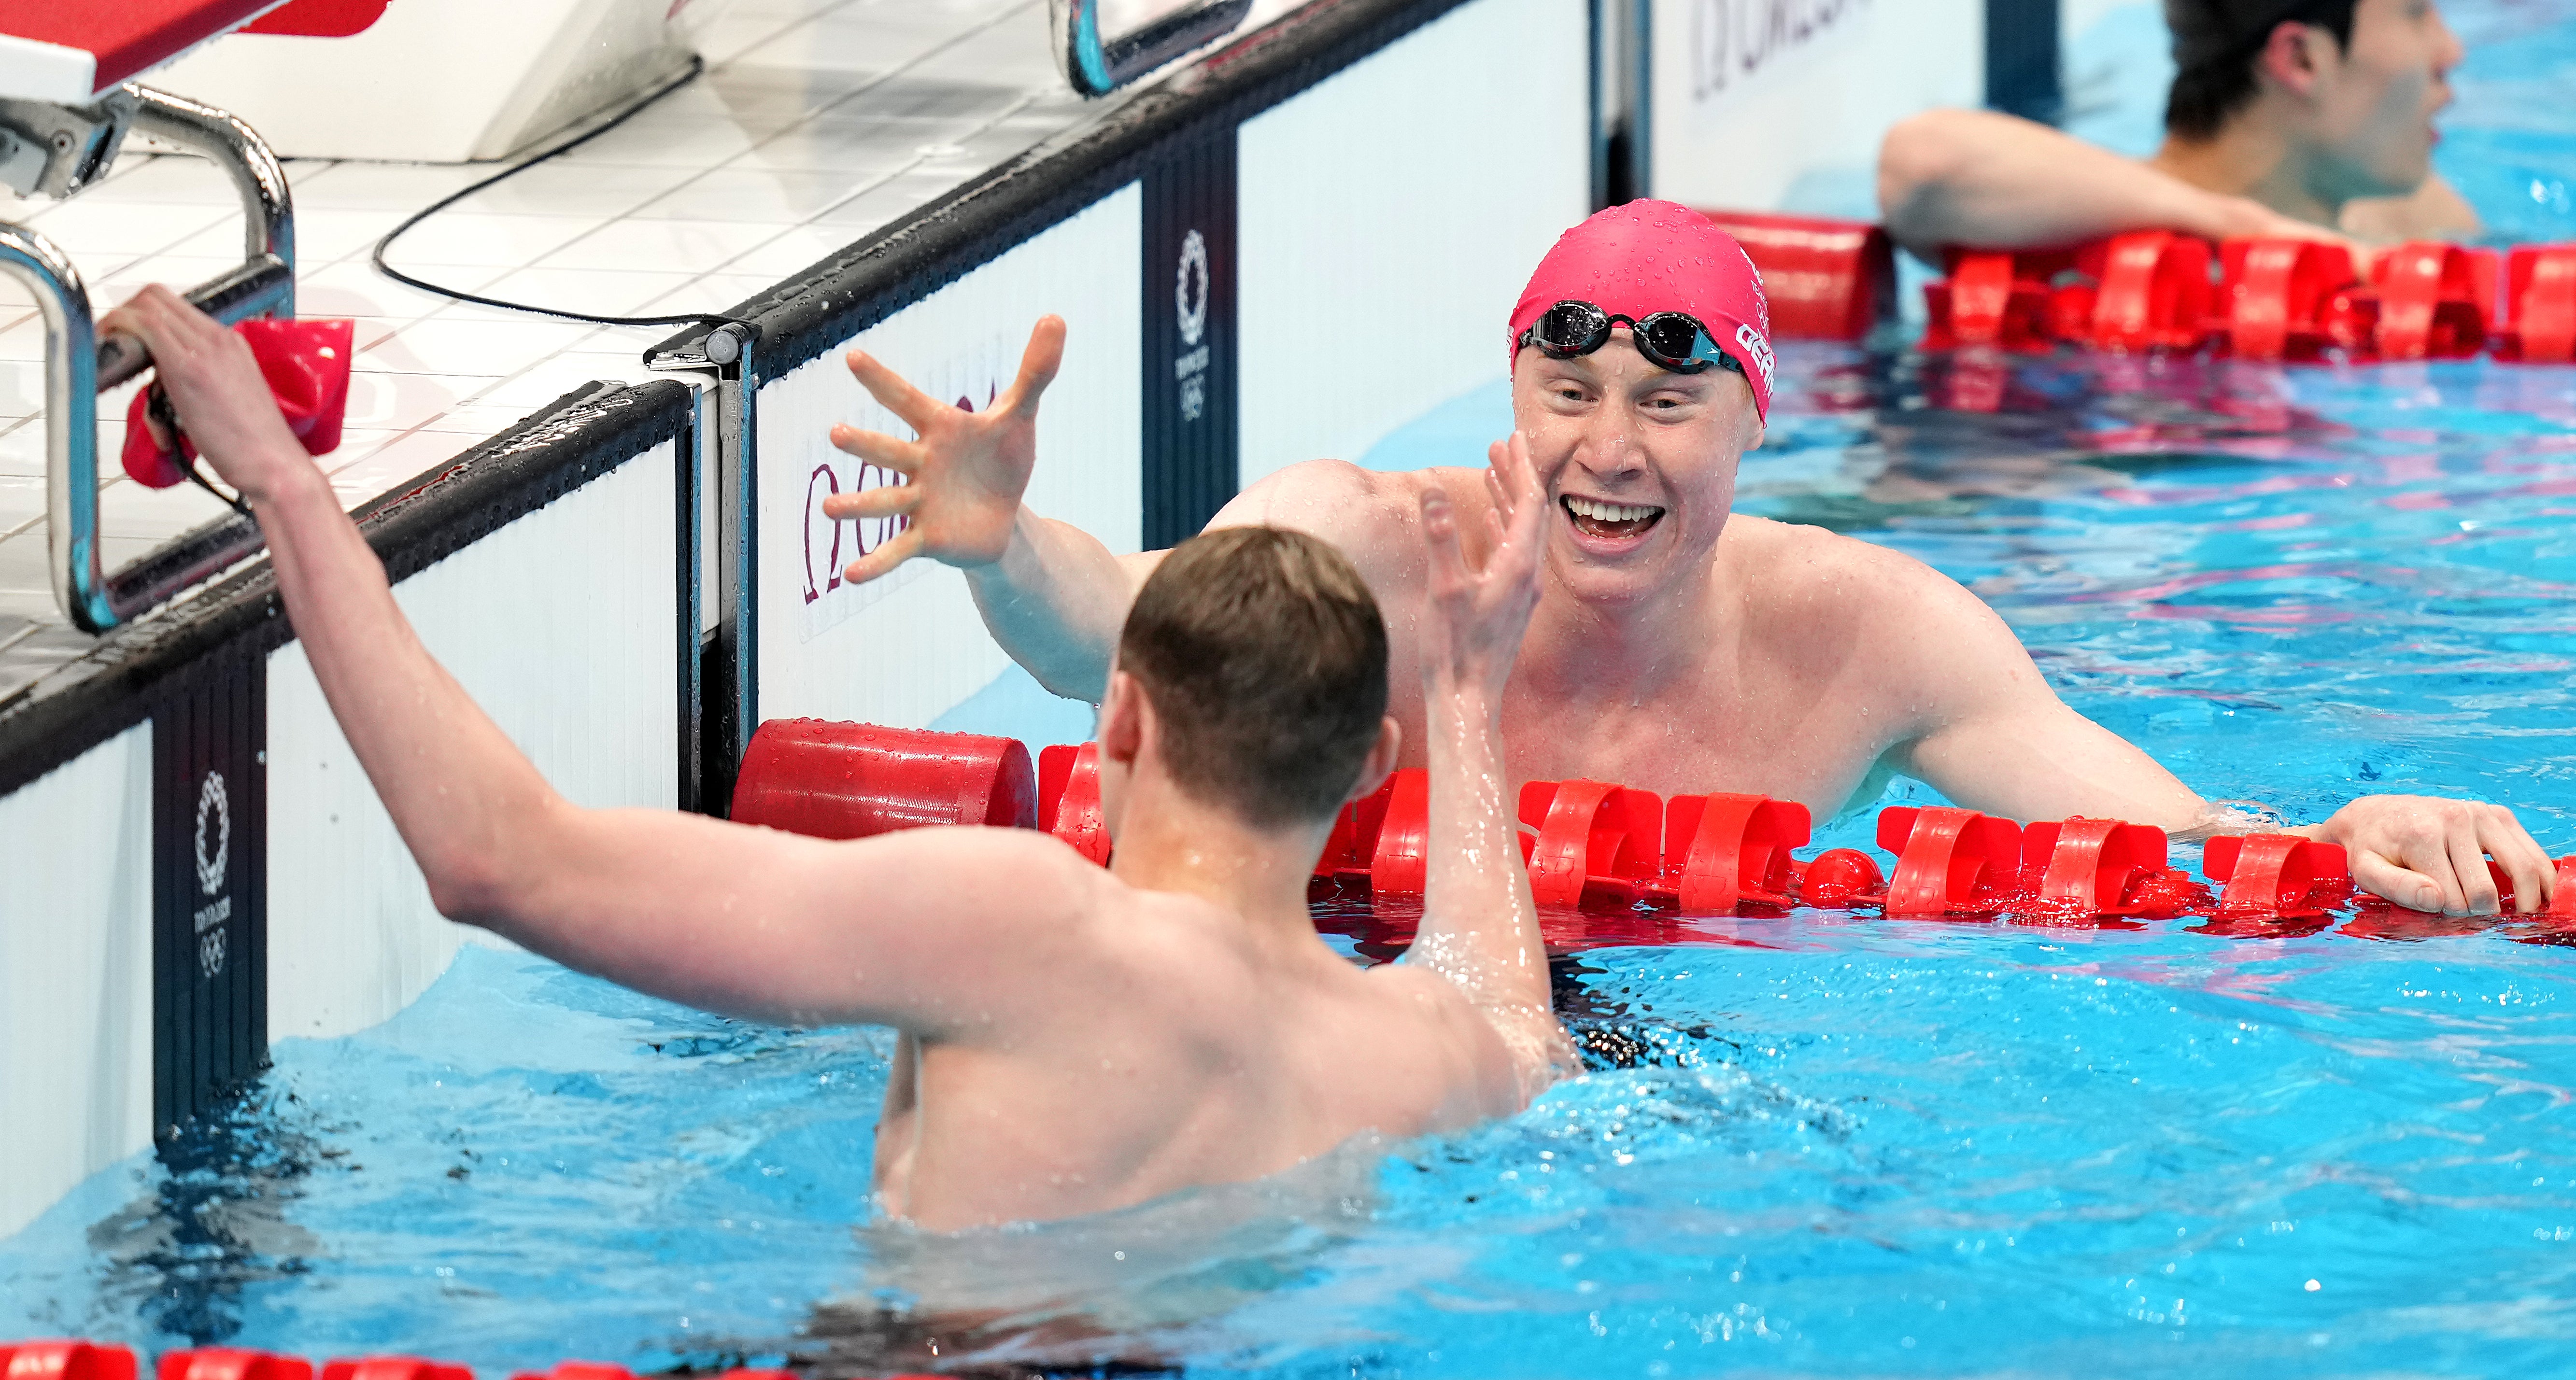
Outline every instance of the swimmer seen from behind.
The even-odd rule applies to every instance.
[[[1547,968],[1499,760],[1500,695],[1535,600],[1544,503],[1523,442],[1495,447],[1490,498],[1463,519],[1446,494],[1424,493],[1415,511],[1424,594],[1410,644],[1432,800],[1425,916],[1407,961],[1362,971],[1318,939],[1305,906],[1308,878],[1340,806],[1378,786],[1399,755],[1401,732],[1387,715],[1387,636],[1375,599],[1329,544],[1275,527],[1241,526],[1183,544],[1135,592],[1102,687],[1100,785],[1116,854],[1104,871],[1049,834],[1009,828],[929,828],[833,843],[666,810],[580,808],[561,797],[426,650],[392,597],[383,566],[284,422],[243,340],[156,285],[101,322],[148,345],[183,428],[258,517],[291,621],[336,718],[424,874],[438,909],[582,971],[717,1013],[786,1024],[880,1023],[902,1032],[876,1141],[875,1178],[884,1210],[932,1231],[1074,1216],[1285,1169],[1368,1131],[1403,1138],[1509,1114],[1574,1067],[1572,1047],[1550,1008]],[[1001,409],[1033,407],[1046,360],[1035,350]],[[895,410],[922,419],[941,404],[908,392]]]

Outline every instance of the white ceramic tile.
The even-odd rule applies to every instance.
[[[364,260],[346,260],[299,275],[298,294],[299,315],[315,318],[359,317],[414,320],[451,305],[453,299],[412,289],[383,276]],[[493,281],[505,275],[506,269],[484,267],[448,266],[417,275],[425,280],[468,291],[482,291]]]
[[[776,275],[748,274],[709,274],[693,280],[646,303],[638,315],[676,314],[686,312],[724,312],[775,287]]]
[[[103,538],[141,540],[157,545],[230,514],[230,509],[212,495],[190,482],[157,490],[126,481],[102,490],[99,511],[100,528]]]
[[[717,270],[735,257],[774,238],[791,222],[765,224],[731,221],[658,219],[620,221],[605,225],[533,263],[540,269],[632,270],[681,271],[690,274]]]
[[[228,174],[206,158],[190,154],[128,155],[120,156],[112,177],[81,194],[83,203],[190,205],[229,208],[239,207],[239,197]]]
[[[755,135],[729,122],[704,119],[689,121],[655,121],[649,113],[564,155],[556,162],[601,164],[711,166],[750,148],[756,141]]]
[[[45,514],[47,486],[40,474],[17,475],[0,473],[0,532],[14,531]]]
[[[914,171],[885,178],[843,203],[816,217],[814,227],[847,242],[854,241],[955,189],[961,179],[951,174]]]
[[[359,502],[393,490],[441,466],[471,444],[455,434],[413,431],[392,439],[330,471],[331,483],[345,498],[355,491]]]
[[[815,226],[782,231],[765,243],[720,265],[726,273],[767,277],[774,282],[805,269],[845,248],[855,236],[831,226]]]
[[[876,179],[858,173],[785,170],[735,165],[708,171],[634,212],[636,219],[744,221],[784,226],[795,225],[840,202]]]
[[[345,428],[399,432],[412,428],[498,382],[507,373],[497,370],[476,374],[378,372],[368,368],[362,366],[352,370]]]
[[[30,418],[15,422],[0,421],[0,475],[42,477],[46,471],[46,448],[45,431],[41,419]]]
[[[640,348],[630,355],[562,354],[500,383],[469,401],[480,407],[518,407],[525,415],[584,385],[599,380],[638,381],[651,376],[641,363]]]
[[[132,256],[162,251],[209,226],[238,215],[222,207],[182,203],[114,203],[81,197],[52,206],[31,219],[31,227],[79,259],[96,256]]]
[[[409,213],[499,170],[490,164],[445,165],[343,161],[326,164],[307,174],[292,170],[288,177],[297,209],[393,209]]]
[[[583,215],[607,219],[629,212],[698,174],[699,169],[684,164],[654,165],[598,164],[559,159],[540,164],[458,202],[455,211],[515,214]]]
[[[677,288],[696,274],[675,269],[605,269],[537,267],[508,274],[484,290],[486,295],[543,306],[598,315],[637,315],[648,301]]]
[[[452,318],[442,314],[403,324],[361,352],[358,369],[408,375],[475,375],[506,376],[576,344],[592,331],[589,327],[534,318],[519,320]]]
[[[433,216],[406,231],[387,255],[388,263],[410,272],[417,266],[477,266],[514,267],[534,262],[600,225],[597,217],[470,213],[450,209]]]
[[[41,363],[45,357],[46,335],[42,319],[32,314],[19,316],[15,323],[0,329],[0,361]]]

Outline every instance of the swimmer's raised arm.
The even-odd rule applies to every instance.
[[[1494,446],[1495,510],[1488,510],[1489,552],[1480,571],[1467,567],[1452,506],[1437,486],[1422,490],[1419,506],[1430,571],[1422,625],[1422,677],[1427,724],[1431,806],[1424,915],[1405,961],[1448,977],[1483,1011],[1512,1051],[1526,1098],[1576,1071],[1572,1047],[1552,1010],[1548,964],[1517,839],[1514,806],[1501,757],[1500,707],[1504,688],[1536,602],[1545,497],[1532,469],[1524,436]]]
[[[1037,405],[1061,365],[1066,325],[1050,314],[1035,325],[1015,382],[984,411],[970,414],[923,393],[874,356],[853,350],[847,365],[872,396],[917,433],[913,441],[839,424],[830,435],[835,448],[908,477],[906,483],[828,497],[823,512],[835,521],[908,517],[907,529],[845,568],[844,579],[855,584],[876,578],[919,556],[963,569],[988,629],[1008,654],[1054,694],[1098,704],[1106,691],[1110,665],[1129,607],[1166,552],[1115,555],[1097,538],[1068,523],[1040,516],[1022,502],[1035,462]],[[1373,588],[1383,588],[1368,556],[1376,543],[1352,540],[1351,524],[1382,516],[1366,502],[1367,474],[1341,462],[1312,462],[1269,477],[1229,503],[1209,526],[1272,525],[1303,531],[1334,543],[1355,561]]]
[[[2070,245],[2136,229],[2171,228],[2214,238],[2255,235],[2341,239],[2330,231],[2276,212],[2249,198],[2211,192],[2037,122],[1991,111],[1936,108],[1893,125],[1881,145],[1877,181],[1881,218],[1896,243],[1933,262],[1946,245],[2009,249]]]
[[[247,500],[262,528],[290,619],[339,724],[425,876],[441,913],[494,931],[575,968],[720,1013],[794,1022],[875,1021],[930,1035],[969,1036],[1001,1014],[1044,1006],[1013,989],[1079,970],[1089,928],[1075,914],[1107,876],[1057,841],[1023,830],[923,830],[836,844],[669,811],[581,808],[563,799],[421,643],[394,599],[382,565],[320,471],[287,430],[243,340],[158,285],[101,322],[144,339],[190,439]]]
[[[967,412],[922,393],[883,362],[862,351],[849,352],[846,365],[873,397],[917,433],[913,441],[836,424],[829,439],[837,449],[906,476],[906,483],[828,497],[823,512],[836,521],[898,517],[909,519],[903,531],[846,567],[843,579],[855,584],[878,578],[918,555],[962,569],[992,635],[1053,694],[1099,703],[1126,611],[1163,552],[1116,556],[1100,540],[1067,523],[1041,517],[1021,502],[1036,460],[1036,421],[1041,397],[1061,366],[1066,324],[1051,314],[1037,321],[1013,384],[981,413]]]

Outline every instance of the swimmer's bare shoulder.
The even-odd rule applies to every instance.
[[[1464,511],[1472,515],[1486,505],[1481,469],[1442,468],[1397,472],[1370,471],[1345,460],[1319,459],[1294,464],[1261,479],[1233,499],[1209,522],[1208,528],[1265,525],[1297,530],[1334,544],[1382,597],[1419,580],[1423,565],[1418,516],[1422,492],[1436,484]],[[1461,526],[1472,533],[1482,533],[1481,518]]]

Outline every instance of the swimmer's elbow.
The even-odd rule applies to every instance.
[[[1967,112],[1935,108],[1896,122],[1884,137],[1879,154],[1877,183],[1881,214],[1891,220],[1926,193],[1957,178],[1968,142],[1959,117]]]
[[[441,916],[451,921],[499,930],[508,911],[509,888],[491,859],[463,850],[444,850],[439,855],[422,854],[417,857],[434,907]]]

